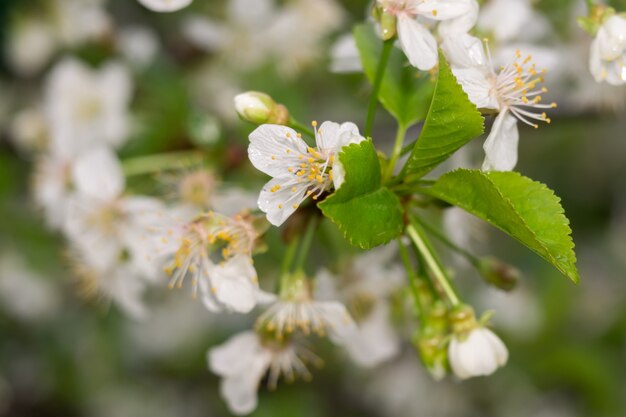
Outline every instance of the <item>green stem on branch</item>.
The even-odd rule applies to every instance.
[[[392,177],[392,176],[399,157],[402,150],[402,147],[406,133],[406,127],[399,123],[398,127],[395,140],[390,159],[384,174],[383,179],[383,183]]]
[[[367,115],[364,133],[365,137],[371,137],[375,113],[378,101],[378,95],[387,65],[393,46],[394,40],[391,39],[384,42],[373,85],[373,88],[368,105]]]
[[[460,301],[447,276],[432,250],[433,249],[420,226],[413,220],[407,228],[407,232],[417,249],[423,257],[428,267],[439,284],[441,288],[449,300],[453,307],[460,305]]]
[[[281,267],[281,275],[287,274],[291,268],[296,252],[300,240],[298,235],[294,237],[289,244],[285,252],[283,260]]]
[[[418,276],[411,264],[409,257],[408,252],[401,239],[397,239],[400,250],[401,257],[407,273],[416,311],[419,317],[424,317],[424,306],[422,305],[421,298],[419,293],[419,289]]]
[[[293,271],[297,273],[298,272],[304,270],[304,265],[312,243],[313,238],[317,229],[318,223],[318,219],[315,217],[311,217],[307,226],[307,228],[301,240],[300,247],[297,254],[295,259]]]
[[[196,164],[203,161],[203,153],[197,150],[191,150],[189,151],[180,151],[142,156],[129,158],[122,161],[123,172],[126,177],[149,174],[161,171],[181,168],[186,164]]]
[[[439,240],[451,249],[455,251],[467,259],[470,263],[476,267],[480,264],[479,258],[462,248],[457,245],[441,232],[434,227],[419,219],[415,218],[414,220],[418,222],[422,227]]]

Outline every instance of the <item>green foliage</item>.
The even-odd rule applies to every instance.
[[[424,119],[428,110],[428,102],[432,94],[433,86],[428,74],[417,72],[413,67],[409,66],[402,52],[393,47],[385,72],[378,95],[379,100],[388,112],[403,126],[407,128]],[[353,31],[357,46],[365,73],[372,85],[375,79],[379,61],[384,43],[376,33],[374,27],[370,24],[360,24],[355,26]]]
[[[367,249],[386,243],[398,236],[403,231],[403,217],[402,208],[398,197],[385,187],[381,186],[381,174],[380,165],[376,151],[370,139],[357,144],[353,144],[347,147],[339,154],[339,158],[345,169],[345,181],[337,191],[319,204],[321,211],[339,227],[345,237],[352,245]]]
[[[460,169],[442,176],[426,193],[459,207],[499,228],[518,240],[553,265],[561,272],[577,284],[579,278],[570,227],[558,197],[542,183],[536,182],[515,172],[486,172]]]
[[[457,82],[444,57],[441,53],[439,59],[440,69],[431,105],[422,131],[403,170],[405,175],[413,177],[421,177],[444,161],[460,148],[472,139],[483,133],[484,129],[484,119]]]

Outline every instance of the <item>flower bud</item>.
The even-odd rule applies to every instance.
[[[520,272],[516,268],[495,258],[489,257],[480,260],[478,264],[478,271],[488,283],[496,287],[505,291],[511,291],[516,285],[520,277]]]
[[[446,374],[447,352],[445,341],[445,335],[439,333],[430,329],[416,333],[413,339],[414,344],[418,351],[421,359],[424,365],[431,375],[436,380],[440,380],[444,378]]]
[[[251,91],[237,95],[234,99],[235,108],[239,116],[245,120],[258,125],[267,123],[278,124],[282,125],[286,124],[289,118],[289,113],[285,106],[278,104],[268,95],[260,92]]]
[[[380,34],[381,38],[385,41],[391,39],[396,36],[397,31],[396,27],[397,23],[397,19],[395,15],[388,13],[385,8],[381,7],[375,7],[372,11],[372,16],[376,22],[380,23]]]
[[[450,315],[450,319],[452,323],[453,333],[448,349],[448,360],[451,368],[457,377],[464,379],[472,377],[490,375],[507,362],[508,358],[508,350],[500,338],[481,324],[477,323],[473,309],[469,306],[463,305],[454,309]]]

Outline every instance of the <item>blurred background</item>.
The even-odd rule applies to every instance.
[[[218,378],[206,369],[206,350],[249,325],[252,318],[210,314],[185,291],[154,290],[147,295],[151,316],[142,322],[130,319],[113,306],[82,297],[67,262],[62,236],[49,230],[31,196],[33,167],[46,136],[46,122],[41,113],[47,76],[57,63],[70,55],[95,68],[111,61],[121,62],[132,73],[131,134],[119,154],[122,160],[153,154],[200,148],[209,164],[225,181],[238,182],[255,191],[264,179],[252,171],[246,159],[247,135],[253,127],[238,120],[232,104],[233,95],[250,89],[268,92],[301,120],[351,120],[363,126],[369,89],[348,38],[352,25],[369,17],[367,0],[259,0],[252,5],[236,0],[198,0],[180,12],[169,14],[152,13],[134,0],[4,0],[0,1],[0,389],[0,416],[23,417],[92,417],[228,416],[227,410],[219,395]],[[587,68],[589,37],[575,26],[575,17],[585,13],[584,3],[571,0],[524,1],[532,12],[515,33],[503,35],[494,49],[532,43],[537,61],[544,60],[551,99],[560,103],[549,126],[521,130],[519,172],[550,186],[560,197],[571,222],[582,279],[577,287],[520,245],[488,226],[472,224],[465,236],[473,253],[494,254],[519,267],[524,277],[512,294],[489,289],[464,265],[458,265],[456,280],[479,310],[496,309],[494,325],[510,349],[509,364],[492,376],[463,382],[431,380],[407,341],[400,356],[370,371],[346,364],[342,353],[320,344],[326,365],[315,373],[313,382],[280,383],[276,393],[260,388],[260,404],[253,416],[303,416],[543,417],[626,416],[626,88],[595,84]],[[393,136],[394,122],[380,109],[373,138],[382,146]],[[455,164],[478,167],[482,159],[481,139],[461,152]],[[140,175],[129,179],[129,189],[150,193],[154,186],[152,178]],[[265,254],[259,259],[260,268],[274,261]],[[614,1],[615,8],[626,10],[626,2]],[[478,28],[488,35],[495,28]]]

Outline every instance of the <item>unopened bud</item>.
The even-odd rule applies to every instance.
[[[478,271],[488,283],[496,287],[505,291],[510,291],[515,288],[521,274],[516,268],[495,258],[487,257],[480,260],[478,264]]]
[[[289,113],[285,106],[276,103],[269,95],[259,92],[251,91],[237,95],[234,99],[235,108],[239,116],[245,120],[258,125],[267,123],[278,124],[282,125],[286,124],[289,118]]]
[[[435,380],[440,380],[444,378],[446,374],[447,354],[446,335],[431,329],[417,332],[413,338],[413,342],[418,351],[423,364]]]

